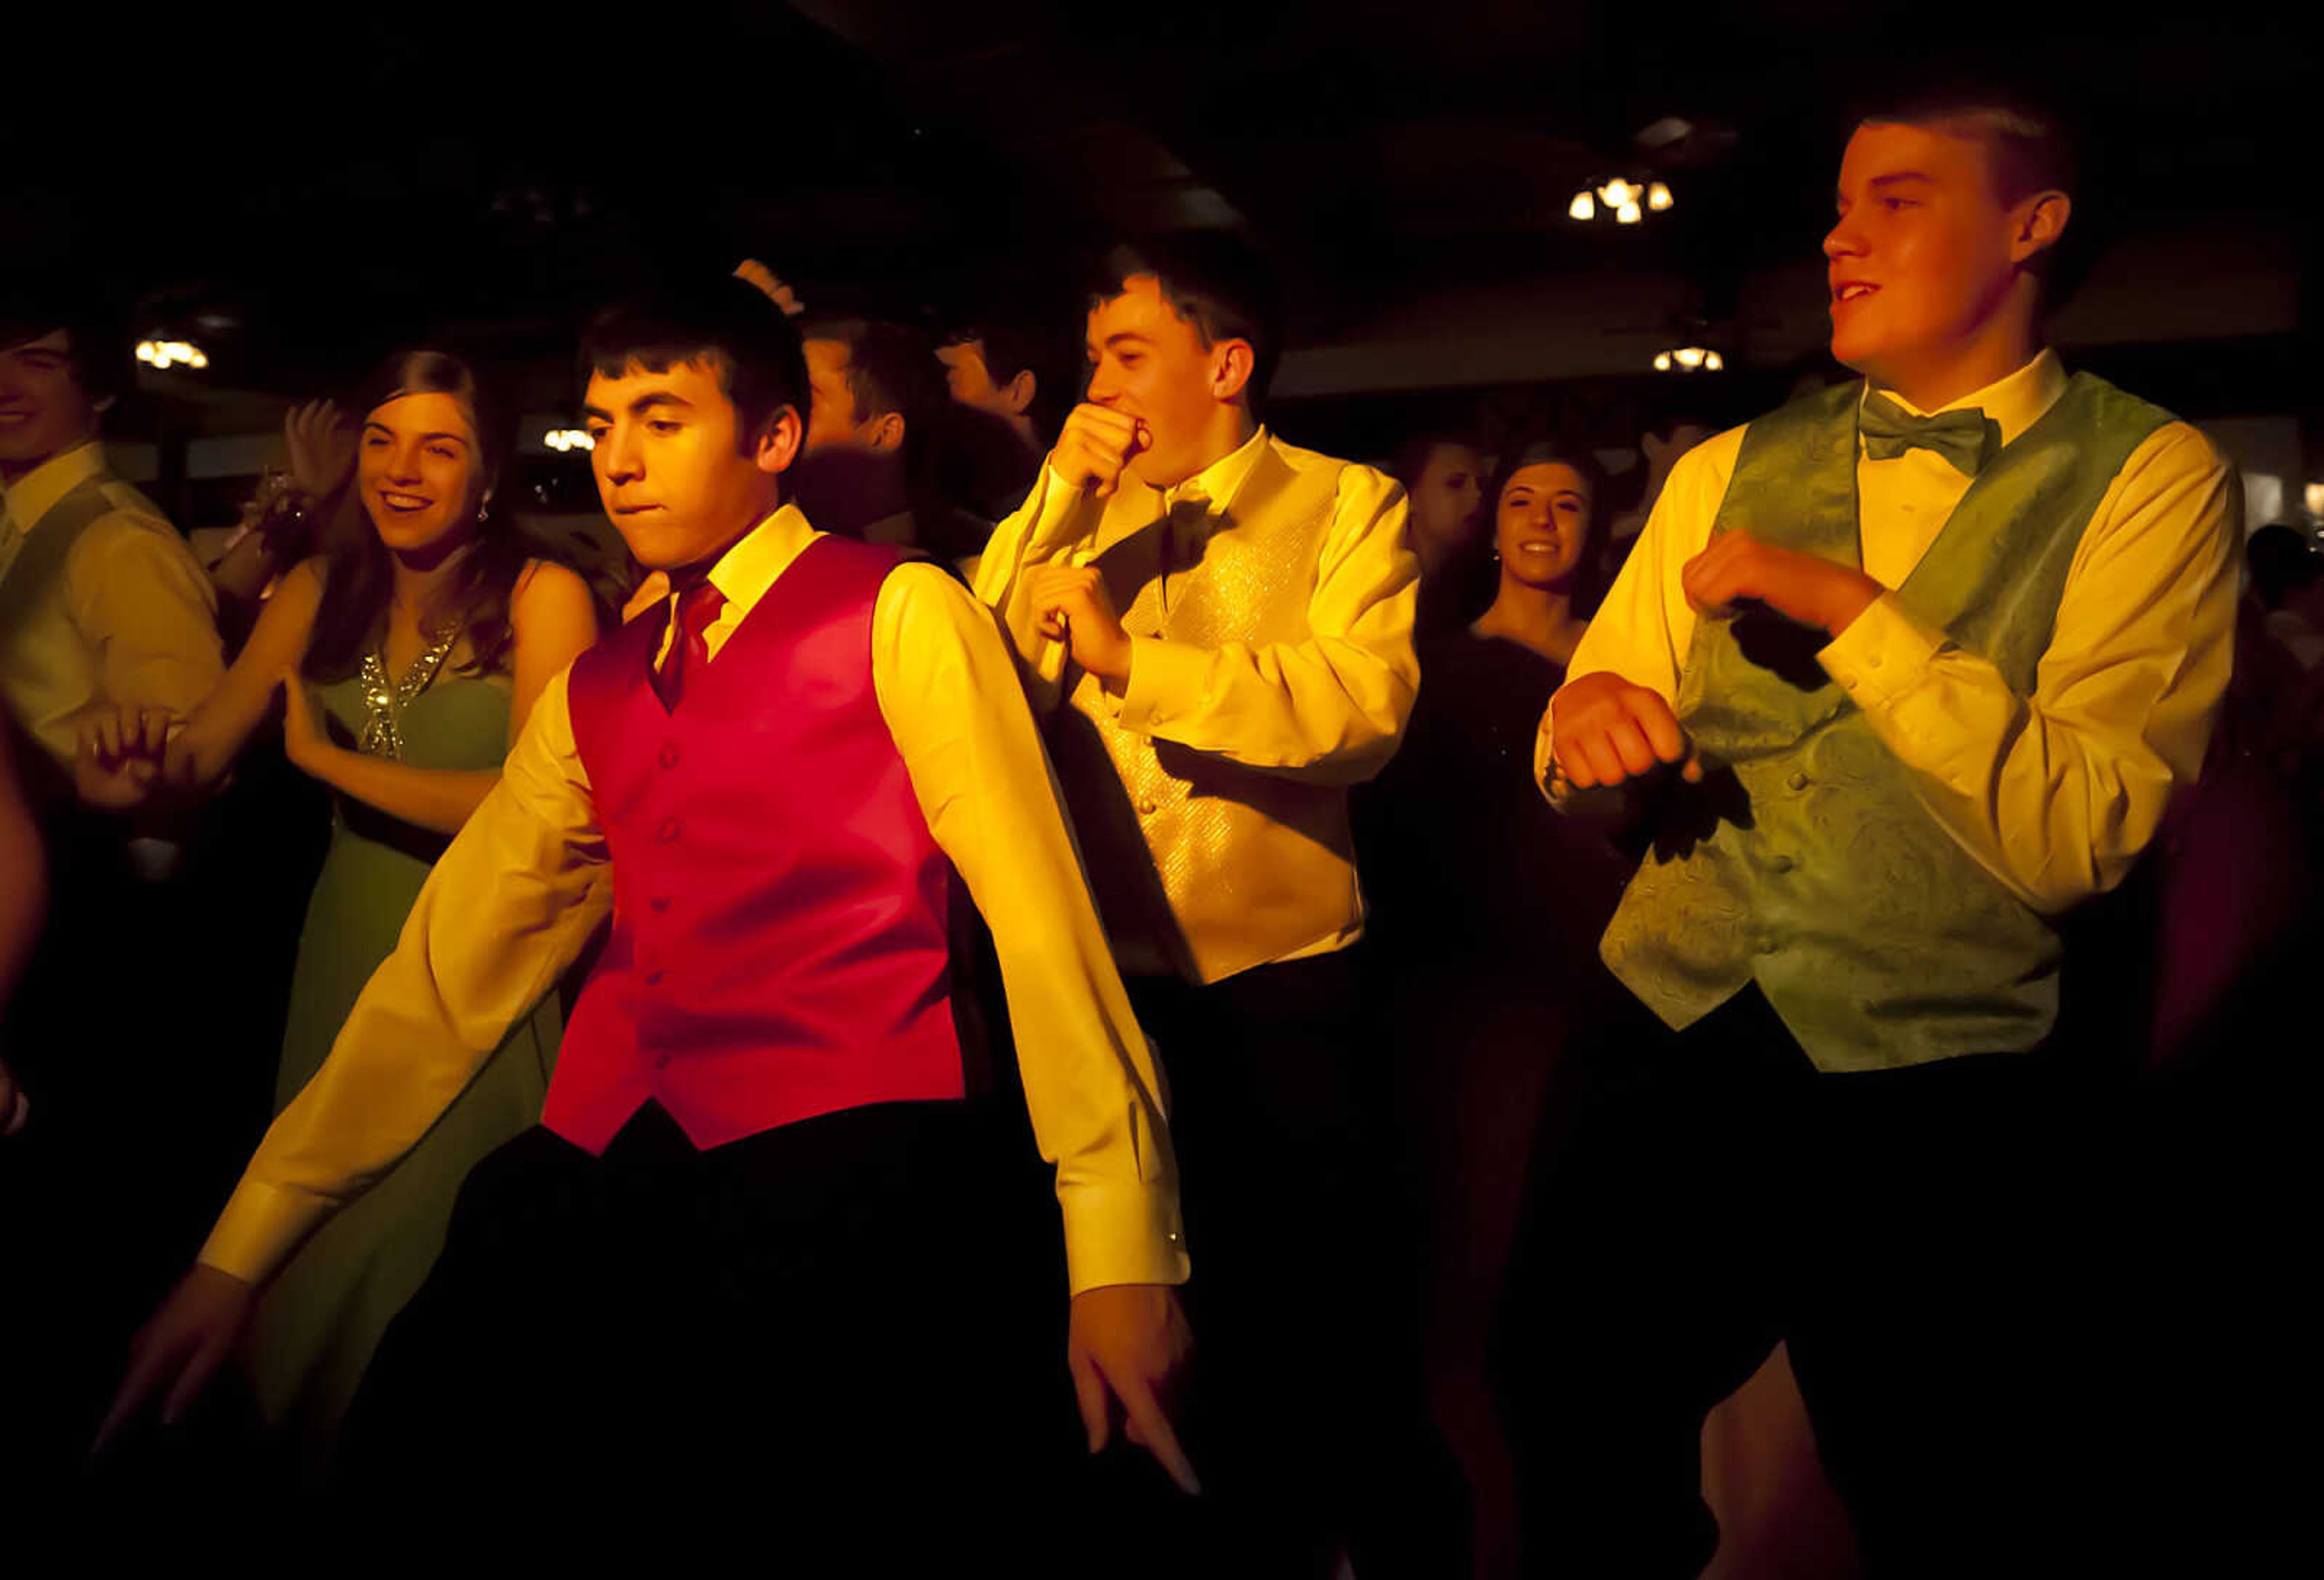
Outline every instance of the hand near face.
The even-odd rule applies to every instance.
[[[1682,569],[1682,585],[1692,605],[1710,618],[1730,618],[1745,601],[1756,601],[1797,622],[1838,636],[1886,590],[1860,571],[1821,557],[1765,543],[1742,530],[1724,532]]]
[[[1192,1338],[1174,1289],[1165,1285],[1112,1285],[1085,1291],[1072,1299],[1067,1357],[1092,1454],[1105,1447],[1117,1413],[1128,1440],[1147,1448],[1189,1496],[1201,1493],[1194,1469],[1177,1441],[1169,1417],[1192,1350]]]
[[[1130,461],[1148,445],[1149,438],[1140,420],[1096,404],[1084,403],[1068,415],[1047,464],[1069,487],[1089,490],[1096,499],[1106,500],[1113,494]]]
[[[1092,565],[1077,563],[1056,563],[1038,568],[1030,581],[1030,600],[1043,636],[1066,643],[1074,661],[1119,695],[1129,680],[1133,649],[1100,573]]]
[[[348,415],[328,400],[317,400],[293,409],[286,418],[284,430],[291,483],[311,498],[323,498],[345,482],[356,457],[357,429]]]
[[[1560,689],[1554,699],[1552,716],[1554,771],[1573,788],[1612,786],[1648,774],[1664,766],[1681,763],[1682,776],[1691,783],[1702,780],[1702,767],[1667,701],[1657,693],[1609,672],[1597,672],[1580,677]]]

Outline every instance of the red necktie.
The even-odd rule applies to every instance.
[[[725,596],[706,579],[691,584],[678,595],[677,630],[660,666],[652,675],[653,685],[668,709],[675,711],[682,698],[688,675],[708,661],[706,632],[723,607]]]

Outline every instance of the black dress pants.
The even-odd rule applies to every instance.
[[[1754,988],[1693,1027],[1600,1052],[1582,1109],[1539,1161],[1515,1255],[1498,1346],[1499,1382],[1518,1474],[1527,1573],[1596,1576],[1694,1575],[1713,1553],[1717,1529],[1700,1496],[1699,1434],[1707,1412],[1785,1339],[1827,1469],[1852,1515],[1872,1575],[2087,1574],[2105,1544],[2132,1529],[2120,1496],[2142,1355],[2124,1293],[2116,1135],[2122,1088],[2051,1052],[1961,1058],[1913,1069],[1840,1075],[1817,1073]]]
[[[1325,1575],[1343,1548],[1361,1575],[1465,1575],[1468,1540],[1465,1491],[1456,1465],[1426,1417],[1407,1267],[1411,1238],[1380,1108],[1388,1089],[1384,1042],[1366,1024],[1349,956],[1338,953],[1252,969],[1204,988],[1150,979],[1130,982],[1133,1003],[1166,1067],[1193,1278],[1185,1295],[1197,1347],[1181,1438],[1205,1487],[1200,1501],[1169,1498],[1123,1521],[1154,1532],[1139,1572],[1172,1575]]]
[[[1064,1290],[995,1258],[998,1196],[982,1124],[966,1104],[896,1104],[843,1111],[697,1153],[659,1105],[648,1105],[596,1159],[544,1129],[521,1135],[480,1164],[462,1191],[437,1272],[385,1337],[351,1415],[334,1508],[343,1522],[415,1539],[476,1532],[598,1562],[639,1548],[659,1557],[731,1553],[776,1572],[887,1574],[930,1557],[1006,1557],[1017,1573],[1038,1571],[1055,1528],[1042,1506],[1075,1443],[1062,1357]]]

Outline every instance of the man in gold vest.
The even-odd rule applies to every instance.
[[[1198,1272],[1186,1294],[1201,1345],[1185,1427],[1205,1497],[1161,1519],[1156,1571],[1178,1575],[1222,1561],[1250,1574],[1327,1575],[1343,1546],[1361,1573],[1452,1573],[1462,1541],[1457,1493],[1424,1426],[1370,1082],[1378,1078],[1349,960],[1365,921],[1348,829],[1347,787],[1373,775],[1396,749],[1418,684],[1411,638],[1416,566],[1405,544],[1405,495],[1384,473],[1284,444],[1254,416],[1276,349],[1263,282],[1231,243],[1120,251],[1104,263],[1086,321],[1090,381],[1025,504],[995,529],[974,584],[1011,632],[1038,707],[1052,711],[1049,743],[1111,942],[1140,1022],[1160,1047],[1181,1150],[1184,1209]]]
[[[1702,1416],[1784,1339],[1828,1465],[1875,1573],[2072,1573],[2078,1552],[2127,1528],[2107,1451],[2135,1374],[2104,1364],[2122,1321],[2097,1169],[2108,1083],[2057,1036],[2061,917],[2123,877],[2200,762],[2230,666],[2239,509],[2233,473],[2194,428],[2088,374],[2069,375],[2040,337],[2045,284],[2071,213],[2074,174],[2058,124],[2026,104],[1972,91],[1888,105],[1860,118],[1844,152],[1827,253],[1834,356],[1864,375],[1703,443],[1681,460],[1545,720],[1536,765],[1554,804],[1629,814],[1653,836],[1600,951],[1654,1019],[1630,1047],[1615,1048],[1566,1144],[1544,1162],[1502,1335],[1508,1412],[1523,1486],[1529,1568],[1571,1574],[1692,1575],[1717,1541],[1695,1485]]]

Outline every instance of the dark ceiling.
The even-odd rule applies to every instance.
[[[1650,269],[1683,272],[1711,315],[1747,268],[1812,252],[1823,228],[1843,99],[1941,51],[1920,30],[1950,27],[1947,58],[2000,63],[2080,90],[2116,179],[2144,215],[2310,207],[2315,51],[2286,5],[2206,4],[2197,25],[2139,28],[2133,7],[1935,7],[1768,1],[1700,13],[1634,3],[1543,5],[1472,0],[1105,6],[1028,0],[805,0],[797,5],[329,6],[300,21],[236,24],[189,7],[156,18],[96,8],[8,31],[11,175],[0,198],[0,234],[14,258],[73,257],[147,302],[148,324],[203,340],[215,385],[287,391],[344,379],[386,344],[431,332],[489,338],[553,379],[577,317],[644,269],[764,256],[813,303],[862,299],[926,312],[1042,279],[1112,230],[1235,225],[1272,257],[1292,288],[1293,339],[1325,340],[1403,298],[1458,284]],[[1618,171],[1666,173],[1682,201],[1638,227],[1579,226],[1564,212],[1578,185]],[[1694,133],[1649,156],[1635,134],[1674,115]]]

